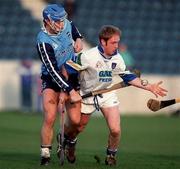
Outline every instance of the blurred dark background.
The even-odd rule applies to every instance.
[[[180,1],[178,0],[131,0],[128,1],[124,0],[115,0],[111,1],[107,0],[68,0],[64,1],[56,0],[43,0],[47,3],[63,3],[69,14],[69,19],[73,20],[86,40],[88,42],[93,46],[98,43],[98,31],[103,24],[112,24],[118,26],[122,31],[122,37],[121,41],[128,46],[128,50],[130,51],[136,62],[136,66],[145,73],[166,74],[180,74],[180,58],[179,54],[180,46]],[[40,19],[34,18],[31,11],[24,8],[20,0],[0,0],[0,50],[1,52],[0,59],[23,59],[27,58],[38,59],[35,47],[36,36],[41,27],[41,23]],[[38,12],[41,16],[41,11]],[[36,7],[37,3],[33,5]]]

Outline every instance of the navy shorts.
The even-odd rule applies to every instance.
[[[54,81],[50,75],[46,75],[42,74],[41,76],[42,82],[42,91],[48,88],[49,88],[55,91],[55,92],[59,92],[63,89],[62,88],[58,86],[56,82]],[[76,74],[71,74],[70,73],[68,82],[75,90],[79,90],[80,87],[78,79],[78,74],[74,73]]]

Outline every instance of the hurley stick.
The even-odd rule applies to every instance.
[[[149,99],[147,103],[147,107],[151,110],[155,112],[156,111],[160,110],[161,109],[177,103],[180,103],[180,98],[174,98],[176,99],[167,100],[159,101],[155,99]]]

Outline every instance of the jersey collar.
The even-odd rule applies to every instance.
[[[118,51],[117,50],[110,56],[112,57],[107,58],[104,54],[104,50],[102,46],[99,44],[97,48],[98,48],[99,53],[106,59],[110,59],[115,55],[116,55]]]

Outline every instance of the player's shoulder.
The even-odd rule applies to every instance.
[[[125,68],[125,63],[121,55],[119,54],[121,53],[118,53],[112,57],[111,60],[112,63],[116,63],[117,67],[119,67],[124,70]]]
[[[115,60],[117,60],[122,61],[123,59],[123,58],[119,52],[118,52],[110,59]]]
[[[89,57],[90,56],[96,55],[98,52],[98,51],[97,47],[93,47],[93,48],[87,50],[83,52],[84,55]]]
[[[37,40],[40,41],[44,39],[45,38],[45,34],[43,30],[42,30],[38,33],[37,38]]]
[[[44,43],[42,42],[48,43],[49,41],[49,36],[47,34],[47,32],[46,34],[43,30],[39,32],[37,36],[37,43]]]

